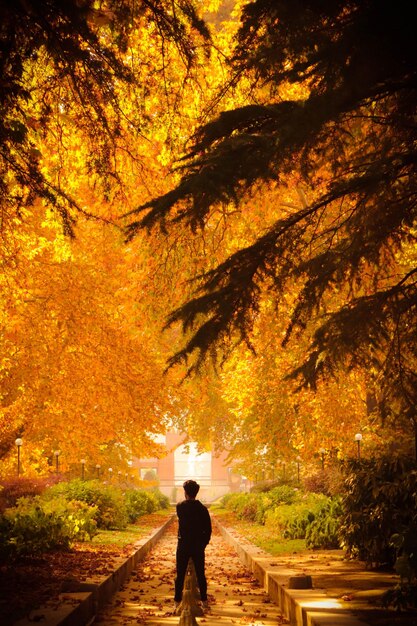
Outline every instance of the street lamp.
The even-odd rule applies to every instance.
[[[321,460],[322,470],[324,470],[324,459],[326,450],[324,448],[320,448],[319,452],[321,456]]]
[[[298,456],[296,457],[297,465],[297,478],[298,484],[300,481],[300,464],[301,460],[302,460],[300,456]]]
[[[54,451],[55,461],[56,472],[58,475],[59,471],[59,457],[61,453],[60,450],[56,450]]]
[[[84,480],[85,474],[85,467],[86,461],[85,459],[81,459],[80,464],[81,462],[81,476],[82,480]]]
[[[360,460],[360,448],[362,437],[363,437],[361,433],[356,433],[354,438],[357,443],[357,448],[358,460]]]
[[[100,472],[101,466],[100,464],[96,464],[97,479],[101,478],[100,477]]]
[[[20,450],[23,443],[23,441],[21,438],[17,438],[15,441],[15,445],[17,446],[17,475],[19,478],[21,469],[20,464],[21,466],[20,457]]]

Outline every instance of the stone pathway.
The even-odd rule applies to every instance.
[[[219,532],[214,528],[212,539],[206,550],[206,569],[210,610],[196,620],[197,625],[212,626],[232,625],[239,626],[274,626],[288,624],[276,605],[270,601],[267,595],[253,576],[244,567],[233,549],[221,537]],[[97,616],[94,623],[103,626],[123,625],[127,626],[144,624],[150,626],[179,624],[180,617],[174,615],[173,605],[175,566],[176,528],[174,524],[146,558],[131,575],[124,587],[113,597],[111,601]]]

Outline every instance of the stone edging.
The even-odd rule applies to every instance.
[[[273,558],[240,536],[236,531],[227,529],[213,516],[213,520],[225,540],[234,547],[241,561],[256,578],[268,594],[272,601],[279,606],[283,614],[289,621],[292,626],[368,626],[364,622],[359,620],[352,614],[341,606],[336,598],[332,598],[319,590],[313,589],[288,589],[289,578],[297,573],[292,570],[282,568],[271,563]]]
[[[129,557],[121,558],[114,571],[98,583],[85,582],[78,585],[78,591],[64,593],[59,596],[59,603],[55,606],[45,606],[30,612],[29,616],[17,622],[13,626],[33,626],[34,621],[38,621],[44,626],[86,626],[92,623],[97,613],[111,598],[120,588],[139,562],[144,558],[164,533],[176,517],[172,515],[162,526],[134,544],[133,550]]]

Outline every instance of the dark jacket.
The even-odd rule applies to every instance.
[[[179,523],[178,528],[178,539],[181,544],[193,547],[200,547],[205,548],[210,541],[212,530],[211,519],[207,508],[198,500],[189,499],[178,503],[176,509]]]

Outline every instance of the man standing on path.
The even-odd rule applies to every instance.
[[[193,480],[188,480],[183,484],[185,500],[177,504],[176,508],[178,519],[178,539],[176,555],[175,604],[177,610],[182,598],[182,592],[189,559],[193,560],[201,600],[203,608],[207,609],[207,583],[205,573],[205,549],[210,540],[212,531],[211,520],[208,510],[196,497],[201,487]]]

